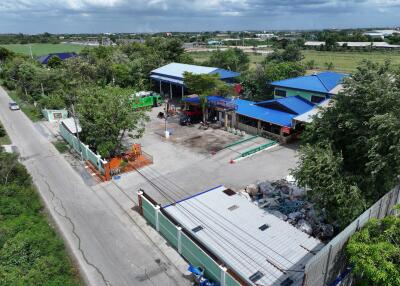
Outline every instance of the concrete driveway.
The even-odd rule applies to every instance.
[[[71,251],[87,284],[98,285],[190,285],[189,281],[185,279],[175,265],[185,266],[184,262],[145,223],[143,219],[133,212],[134,202],[128,197],[119,197],[124,194],[112,183],[89,187],[43,135],[39,133],[30,120],[20,111],[9,111],[8,106],[10,99],[4,90],[0,87],[0,118],[12,141],[20,151],[22,162],[28,169],[50,213]],[[172,257],[175,264],[170,261]],[[169,254],[168,258],[165,253]]]

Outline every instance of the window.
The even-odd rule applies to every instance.
[[[286,95],[287,95],[285,90],[283,90],[275,89],[275,96],[286,97]]]
[[[193,227],[192,232],[196,233],[203,229],[203,227],[202,226],[198,226],[194,228]]]
[[[258,228],[262,231],[263,231],[269,228],[269,225],[265,224],[264,224]]]
[[[239,206],[235,205],[233,205],[229,207],[228,210],[232,211],[239,208]]]
[[[231,196],[236,194],[233,190],[229,189],[227,189],[223,191],[226,195]]]
[[[254,283],[261,279],[264,275],[262,272],[258,271],[257,272],[250,276],[249,279],[251,281]]]
[[[313,95],[311,98],[311,102],[314,103],[319,103],[323,101],[324,99],[325,101],[325,97],[317,96]]]

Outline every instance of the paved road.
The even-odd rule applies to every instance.
[[[24,164],[32,176],[51,214],[78,263],[88,285],[186,285],[190,284],[156,245],[146,235],[126,211],[128,206],[122,207],[113,198],[113,192],[118,192],[117,188],[97,186],[93,188],[86,185],[82,179],[48,141],[34,127],[31,121],[20,111],[11,112],[8,108],[8,103],[10,99],[4,90],[0,86],[0,119],[3,123],[14,145],[18,147]]]

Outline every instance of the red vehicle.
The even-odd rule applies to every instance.
[[[180,124],[183,125],[187,125],[200,122],[202,119],[203,114],[201,108],[197,106],[196,106],[191,105],[187,107],[187,109],[182,111],[180,118]]]

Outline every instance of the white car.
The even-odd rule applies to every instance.
[[[9,105],[9,109],[13,111],[18,110],[20,110],[20,108],[18,104],[14,102],[10,102]]]

